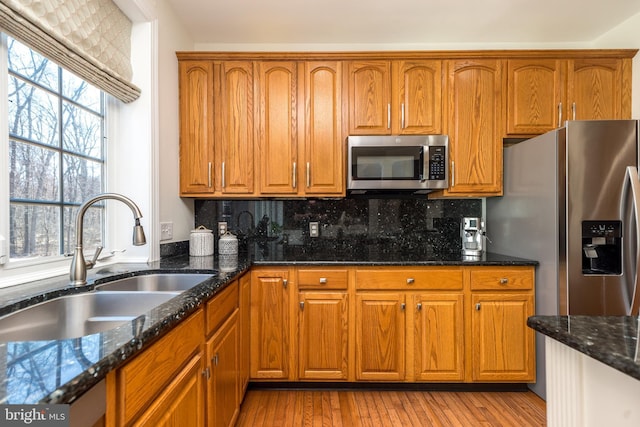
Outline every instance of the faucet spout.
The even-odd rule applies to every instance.
[[[80,206],[76,219],[76,243],[70,269],[70,278],[72,285],[79,286],[86,284],[87,270],[94,266],[100,251],[103,247],[99,247],[92,261],[87,262],[84,257],[83,250],[83,222],[85,214],[89,207],[97,202],[108,199],[117,200],[127,205],[131,210],[134,216],[135,222],[133,233],[133,245],[137,246],[144,245],[146,242],[144,231],[140,223],[140,218],[142,218],[142,213],[136,204],[130,199],[118,193],[103,193],[92,198],[86,201]]]

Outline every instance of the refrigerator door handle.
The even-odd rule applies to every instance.
[[[640,194],[640,185],[637,167],[628,166],[626,170],[622,193],[620,211],[620,215],[623,220],[628,223],[624,225],[625,230],[626,243],[623,251],[626,252],[625,259],[634,263],[633,268],[629,275],[625,274],[627,289],[632,292],[629,292],[630,302],[628,315],[638,315],[640,310],[640,287],[638,284],[639,275],[637,270],[640,265],[640,218],[639,214]],[[631,196],[632,204],[631,209],[627,209],[627,204],[629,189],[631,190]],[[631,239],[632,235],[626,233],[632,224],[634,228],[635,239]],[[633,283],[628,283],[632,274]],[[624,270],[626,274],[628,270],[626,265]],[[633,222],[630,221],[633,216]]]

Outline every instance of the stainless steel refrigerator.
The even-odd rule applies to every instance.
[[[638,150],[639,124],[637,120],[600,120],[596,121],[568,121],[563,127],[540,136],[504,148],[504,196],[486,199],[486,233],[490,242],[487,251],[533,259],[540,262],[536,270],[536,314],[543,315],[637,315],[640,302],[637,283],[640,248],[638,217],[640,186],[638,179]],[[536,341],[537,383],[530,388],[545,399],[544,338],[538,334]]]

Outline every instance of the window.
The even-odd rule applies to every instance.
[[[9,261],[51,258],[72,252],[75,240],[75,217],[78,206],[84,201],[105,190],[105,94],[97,89],[11,37],[3,37],[7,63],[8,101]],[[104,205],[96,204],[88,210],[84,220],[84,247],[97,245],[104,240]]]

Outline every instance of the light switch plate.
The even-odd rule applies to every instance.
[[[160,238],[161,241],[166,240],[171,240],[173,237],[173,223],[171,222],[161,222],[160,225],[160,229],[161,233]]]
[[[319,223],[317,222],[309,222],[309,233],[310,237],[318,237],[319,235]]]
[[[227,231],[227,222],[218,222],[218,235],[220,236],[224,235]]]

